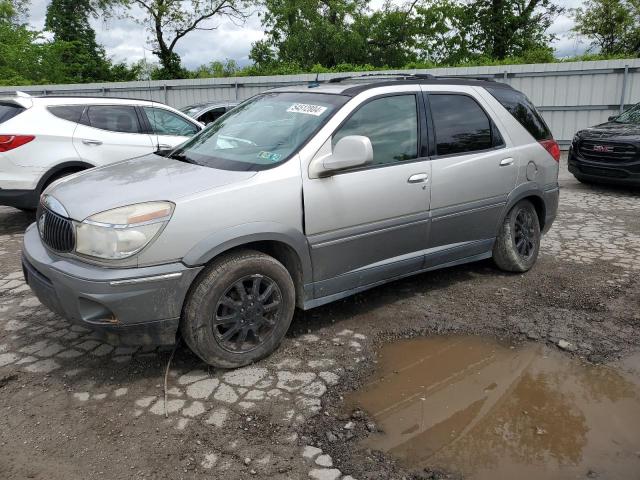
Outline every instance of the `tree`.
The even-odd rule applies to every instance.
[[[90,16],[96,16],[99,6],[90,0],[52,0],[48,7],[45,22],[45,28],[54,34],[54,40],[51,44],[49,53],[52,62],[57,58],[63,71],[59,73],[68,81],[73,82],[110,81],[113,77],[111,70],[111,62],[107,59],[104,48],[97,44],[95,33],[89,22]]]
[[[548,0],[471,0],[466,6],[465,16],[468,23],[468,31],[470,51],[478,55],[490,57],[497,60],[501,60],[511,56],[520,56],[529,51],[545,48],[551,51],[549,44],[555,37],[547,31],[557,16],[563,13],[564,9]]]
[[[604,55],[617,55],[621,54],[640,55],[640,0],[587,0],[583,7],[572,10],[575,22],[574,32],[585,37],[591,41],[591,50],[597,50]]]
[[[215,21],[221,19],[242,22],[249,16],[248,10],[251,4],[249,0],[120,0],[127,9],[134,5],[140,7],[148,17],[142,20],[131,13],[132,18],[145,26],[149,31],[152,37],[153,53],[159,58],[161,67],[158,77],[168,79],[186,77],[189,73],[182,68],[180,58],[175,50],[179,41],[191,32],[199,30],[215,30],[217,26]]]
[[[365,14],[368,0],[265,0],[264,4],[266,9],[262,16],[263,23],[266,27],[266,39],[253,45],[250,57],[254,62],[263,64],[276,59],[280,63],[294,64],[309,68],[316,64],[331,67],[344,63],[364,63],[366,56],[366,41],[361,32],[352,27],[355,20]]]

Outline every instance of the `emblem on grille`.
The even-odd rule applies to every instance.
[[[606,153],[610,153],[614,152],[614,147],[609,145],[594,145],[593,147],[593,151],[596,152]]]

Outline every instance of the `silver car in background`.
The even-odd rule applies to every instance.
[[[406,76],[349,78],[318,85],[277,89],[252,97],[174,151],[121,162],[61,179],[44,193],[35,223],[29,227],[24,237],[23,264],[26,280],[43,304],[68,319],[91,327],[113,342],[169,344],[181,333],[189,347],[208,364],[230,368],[252,363],[275,350],[288,330],[295,308],[309,309],[405,276],[492,257],[501,270],[524,273],[536,263],[542,234],[549,229],[557,213],[559,148],[541,117],[525,96],[506,85],[491,81]]]

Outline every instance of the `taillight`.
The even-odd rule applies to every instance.
[[[538,142],[546,149],[556,162],[560,162],[560,148],[557,142],[553,139],[546,140],[542,140]]]
[[[4,135],[0,134],[0,152],[5,152],[14,149],[23,145],[30,142],[36,138],[32,135]]]

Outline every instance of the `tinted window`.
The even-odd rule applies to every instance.
[[[493,97],[497,99],[505,109],[509,111],[514,118],[537,140],[551,139],[552,135],[544,120],[524,94],[510,88],[498,87],[485,87]]]
[[[14,104],[4,104],[0,103],[0,124],[14,117],[26,109],[22,107]]]
[[[160,108],[148,107],[143,107],[144,111],[151,126],[153,133],[160,135],[179,136],[192,136],[200,130],[193,124],[172,112]]]
[[[206,125],[213,122],[223,115],[226,111],[226,107],[219,107],[221,108],[216,108],[208,111],[203,114],[197,118],[200,122]]]
[[[48,107],[49,112],[59,118],[77,123],[79,122],[81,117],[84,110],[84,105],[72,105],[70,106],[56,106]]]
[[[96,106],[90,106],[87,113],[88,119],[88,124],[93,127],[114,132],[131,133],[140,133],[140,127],[137,115],[134,107],[129,106],[109,105],[100,105]]]
[[[340,138],[350,135],[360,135],[368,137],[371,141],[373,148],[373,164],[382,164],[418,158],[418,117],[416,99],[415,95],[399,95],[380,98],[367,103],[358,109],[334,135],[332,141],[333,147]]]
[[[491,123],[487,115],[474,99],[466,95],[446,94],[430,94],[429,99],[434,125],[437,155],[457,154],[488,149],[492,147]]]

